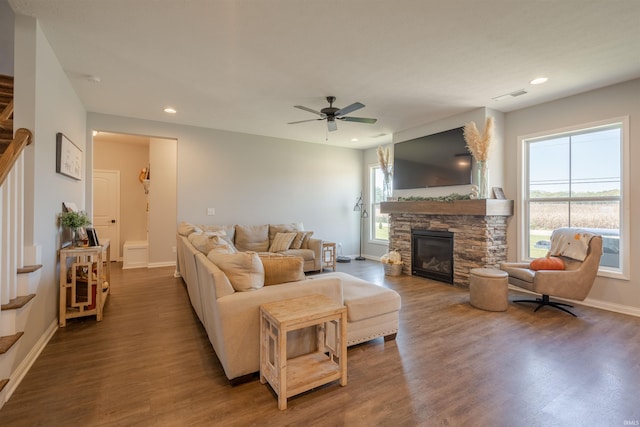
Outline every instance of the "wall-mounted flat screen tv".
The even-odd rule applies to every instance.
[[[394,145],[394,165],[393,186],[396,190],[471,184],[472,166],[472,157],[467,149],[463,134],[463,127],[458,128],[401,142]]]

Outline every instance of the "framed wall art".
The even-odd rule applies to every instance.
[[[67,176],[77,180],[81,180],[82,174],[82,150],[78,147],[62,133],[56,133],[56,172]]]

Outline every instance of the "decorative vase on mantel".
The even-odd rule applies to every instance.
[[[489,171],[488,164],[488,160],[477,160],[476,163],[476,176],[475,183],[478,188],[478,199],[486,199],[490,198]]]

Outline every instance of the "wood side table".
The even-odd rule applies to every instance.
[[[70,247],[59,250],[60,263],[59,298],[59,327],[65,327],[67,319],[92,315],[96,315],[96,320],[101,322],[103,315],[103,308],[110,291],[110,243],[108,239],[100,246],[86,247]]]
[[[330,242],[322,242],[322,251],[321,270],[324,270],[326,268],[331,268],[336,272],[336,243]]]
[[[346,307],[322,295],[311,295],[261,305],[260,336],[260,381],[263,385],[268,382],[278,396],[278,408],[283,411],[287,406],[287,398],[339,379],[341,387],[347,385],[347,352],[346,341],[347,314]],[[311,353],[287,360],[287,332],[308,327],[316,325],[316,350]]]

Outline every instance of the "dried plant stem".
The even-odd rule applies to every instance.
[[[487,161],[490,147],[493,141],[494,131],[494,122],[492,117],[487,117],[484,131],[481,135],[476,126],[475,122],[469,122],[464,127],[464,137],[467,144],[467,148],[477,161]]]

